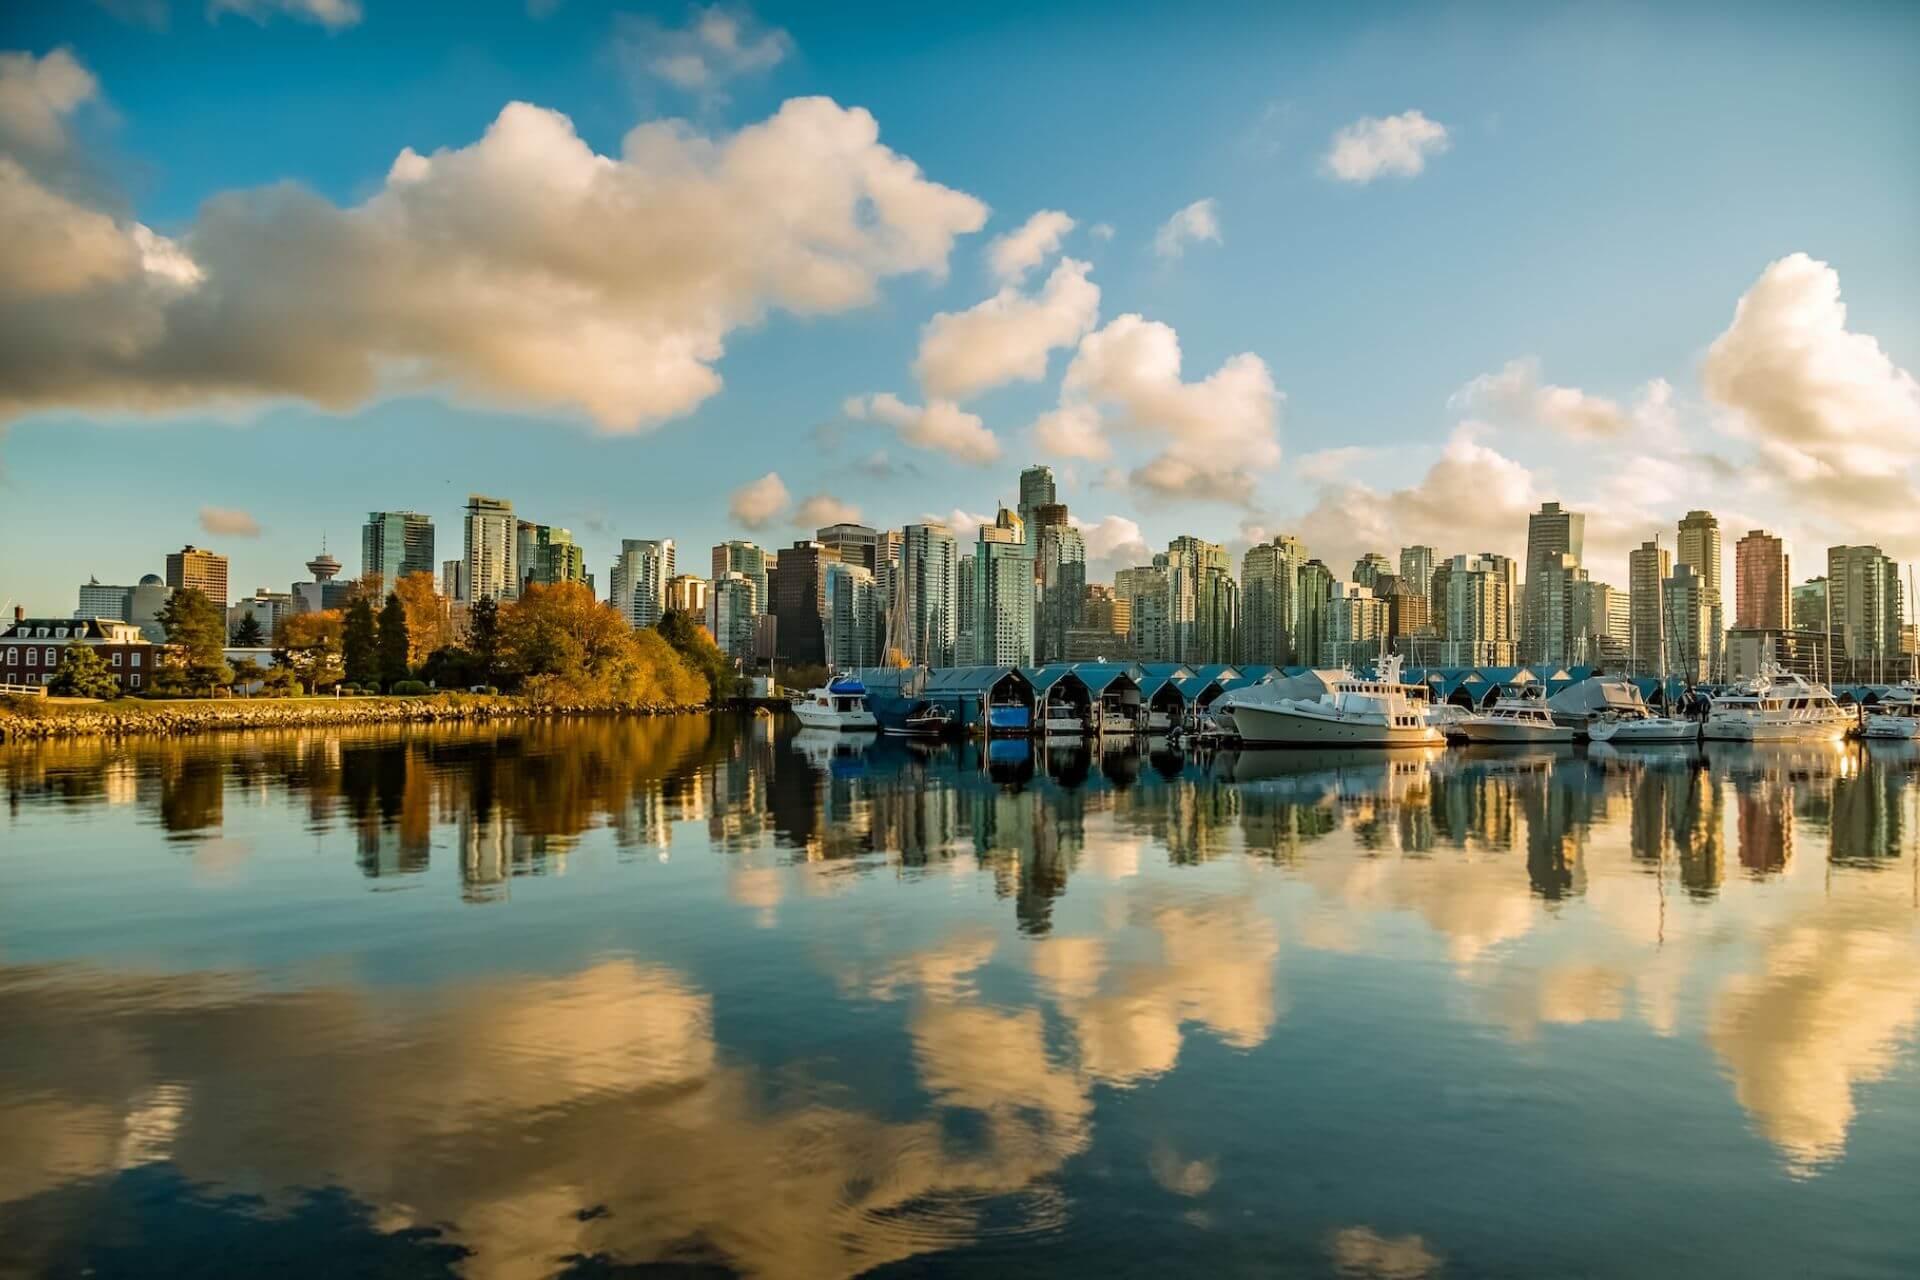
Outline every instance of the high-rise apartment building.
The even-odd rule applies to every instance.
[[[1628,660],[1630,644],[1630,607],[1627,594],[1605,583],[1584,579],[1572,585],[1572,621],[1577,663],[1618,671]]]
[[[882,623],[877,586],[873,573],[862,565],[829,559],[824,565],[823,578],[825,595],[824,642],[828,664],[835,670],[849,670],[876,665],[879,661]]]
[[[462,572],[463,599],[469,602],[512,599],[517,595],[519,579],[517,561],[517,525],[511,501],[471,493],[467,502],[465,518],[464,565]]]
[[[520,585],[553,586],[566,581],[586,586],[589,580],[582,550],[573,540],[569,530],[517,520],[515,561]]]
[[[1017,511],[1027,538],[1031,540],[1037,537],[1035,513],[1038,507],[1057,503],[1057,490],[1051,468],[1045,465],[1033,465],[1020,472]]]
[[[1792,625],[1795,630],[1825,631],[1828,626],[1828,579],[1821,575],[1791,589],[1790,603]]]
[[[676,574],[676,545],[673,539],[622,539],[620,554],[609,571],[609,603],[626,618],[636,630],[655,627],[668,607],[668,583]]]
[[[1647,541],[1629,554],[1629,606],[1630,614],[1629,667],[1633,674],[1656,675],[1661,672],[1665,654],[1664,583],[1671,574],[1671,553],[1654,541]]]
[[[434,574],[435,570],[435,532],[431,518],[421,513],[404,511],[369,512],[362,530],[362,575],[379,575],[386,590],[392,590],[404,576],[414,573]]]
[[[1905,675],[1902,651],[1903,598],[1898,566],[1876,546],[1838,546],[1829,548],[1827,558],[1827,590],[1833,630],[1839,634],[1836,659],[1844,661],[1846,679],[1877,682]]]
[[[1165,564],[1166,556],[1154,557],[1159,563],[1120,570],[1116,574],[1115,589],[1116,603],[1125,605],[1128,612],[1129,642],[1136,658],[1142,661],[1165,661],[1174,659],[1174,643],[1169,606],[1169,575]]]
[[[1173,630],[1174,660],[1189,663],[1230,662],[1235,655],[1218,656],[1209,637],[1213,631],[1213,622],[1203,617],[1202,590],[1207,590],[1209,599],[1218,600],[1220,590],[1207,586],[1209,576],[1217,572],[1231,577],[1231,564],[1223,546],[1188,535],[1182,535],[1172,540],[1167,553],[1169,612]]]
[[[825,643],[826,597],[825,568],[832,561],[820,542],[804,539],[781,551],[768,577],[772,600],[770,611],[776,622],[777,655],[781,661],[805,665],[824,665],[827,659]]]
[[[1296,661],[1295,629],[1299,570],[1307,557],[1299,538],[1283,534],[1268,542],[1251,545],[1243,557],[1241,579],[1241,636],[1242,658],[1246,663],[1284,665]]]
[[[861,567],[877,575],[879,569],[878,552],[879,531],[871,527],[850,523],[839,523],[816,530],[814,541],[820,544],[830,560]]]
[[[1036,512],[1043,520],[1037,540],[1039,595],[1037,606],[1036,662],[1043,663],[1065,661],[1068,631],[1079,625],[1081,605],[1086,585],[1086,549],[1082,532],[1066,522],[1064,505],[1044,503]],[[1045,518],[1058,512],[1059,519]]]
[[[1355,584],[1366,587],[1371,591],[1377,584],[1380,576],[1393,574],[1396,570],[1393,564],[1384,553],[1374,552],[1367,552],[1355,562],[1351,581]]]
[[[760,546],[749,541],[729,540],[712,548],[712,578],[717,582],[730,573],[739,572],[754,582],[756,590],[756,608],[764,614],[769,609],[768,580],[768,553]]]
[[[224,610],[228,602],[228,557],[188,544],[181,551],[167,554],[165,561],[165,579],[167,587],[174,591],[190,588],[203,592]]]
[[[1296,653],[1295,662],[1320,668],[1328,665],[1326,644],[1328,606],[1335,580],[1330,569],[1318,558],[1310,558],[1301,565],[1296,579],[1295,622],[1294,642]]]
[[[464,560],[446,560],[441,563],[439,582],[439,591],[442,597],[450,601],[457,601],[465,599],[465,593],[462,585],[464,577]]]
[[[1584,550],[1584,514],[1567,511],[1558,502],[1547,502],[1529,516],[1526,561],[1526,587],[1520,646],[1522,660],[1559,664],[1573,662],[1572,584],[1579,580]]]
[[[1401,548],[1399,562],[1399,576],[1407,581],[1415,592],[1426,596],[1430,593],[1432,573],[1438,563],[1435,548],[1417,544]]]
[[[978,584],[975,571],[976,557],[970,552],[958,558],[955,579],[955,665],[965,666],[975,664],[975,641],[974,630],[977,620],[976,596]]]
[[[716,576],[707,595],[706,626],[720,652],[744,665],[753,662],[758,616],[763,612],[758,595],[758,584],[746,574],[731,569]]]
[[[976,585],[975,589],[974,662],[983,665],[1033,665],[1034,607],[1034,548],[1026,539],[1024,523],[1015,513],[1001,507],[994,525],[981,527],[974,552]]]
[[[1516,663],[1518,648],[1513,604],[1516,582],[1515,563],[1510,557],[1493,553],[1455,555],[1446,565],[1446,636],[1440,645],[1443,666],[1504,666]]]
[[[706,612],[710,587],[709,581],[696,575],[678,574],[668,580],[665,597],[667,610],[692,613],[700,618],[704,618]]]
[[[1131,603],[1118,599],[1113,588],[1102,584],[1090,584],[1084,590],[1079,623],[1068,632],[1066,662],[1088,662],[1102,660],[1124,660],[1133,656],[1130,639]]]
[[[959,563],[957,542],[953,530],[938,522],[906,525],[901,533],[896,589],[902,598],[894,606],[894,616],[904,620],[904,634],[892,637],[905,661],[936,667],[954,665],[958,620]]]
[[[1725,626],[1723,579],[1723,547],[1721,531],[1716,517],[1704,510],[1693,510],[1679,521],[1674,562],[1690,566],[1706,595],[1710,641],[1706,662],[1710,679],[1720,670],[1720,654]]]
[[[1763,530],[1751,530],[1736,543],[1735,627],[1744,630],[1785,630],[1790,622],[1789,603],[1790,562],[1783,540]]]
[[[1356,670],[1376,660],[1385,644],[1389,611],[1387,601],[1374,596],[1372,587],[1349,581],[1334,581],[1326,606],[1326,636],[1322,659],[1327,666]]]
[[[1705,577],[1690,564],[1677,563],[1664,583],[1664,619],[1667,658],[1664,670],[1691,685],[1709,680],[1714,656],[1713,616],[1717,607]]]

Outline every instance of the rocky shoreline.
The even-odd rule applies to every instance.
[[[335,700],[281,700],[275,699],[157,702],[133,706],[54,705],[37,707],[26,713],[0,705],[0,743],[83,737],[170,736],[243,730],[402,724],[437,724],[588,715],[664,715],[707,710],[688,706],[572,706],[532,702],[515,696],[444,696],[409,698],[350,698]]]

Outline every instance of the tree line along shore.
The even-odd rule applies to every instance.
[[[661,713],[697,710],[726,702],[741,693],[739,677],[692,614],[669,612],[655,628],[639,630],[580,584],[532,585],[515,601],[475,603],[466,636],[454,643],[426,574],[400,580],[376,610],[377,593],[361,592],[343,608],[293,615],[274,629],[271,666],[228,662],[226,621],[217,603],[197,589],[177,590],[160,616],[167,637],[148,696],[123,697],[112,673],[90,645],[68,644],[47,690],[52,698],[17,696],[0,699],[0,740],[104,734],[182,733],[234,728],[475,720],[599,712]]]

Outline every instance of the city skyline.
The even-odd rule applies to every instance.
[[[518,4],[470,16],[466,35],[486,74],[451,77],[431,10],[366,0],[329,25],[173,9],[161,30],[89,6],[24,6],[5,30],[0,155],[23,176],[4,198],[68,248],[0,264],[0,317],[23,335],[0,369],[0,544],[0,598],[64,614],[78,582],[132,583],[188,542],[229,555],[232,594],[282,585],[322,541],[346,553],[365,512],[422,510],[452,548],[462,494],[505,494],[519,515],[570,530],[593,572],[611,565],[624,538],[671,539],[695,549],[746,537],[772,549],[845,518],[888,530],[936,517],[965,530],[1017,501],[1021,462],[1049,462],[1080,525],[1093,583],[1188,534],[1224,545],[1237,572],[1246,544],[1290,532],[1341,577],[1359,556],[1419,545],[1524,558],[1527,515],[1551,499],[1588,515],[1586,567],[1618,587],[1631,549],[1693,508],[1715,511],[1727,541],[1765,527],[1811,567],[1829,546],[1875,544],[1902,563],[1920,556],[1920,405],[1912,176],[1894,164],[1920,16],[1844,8],[1812,30],[1699,9],[1685,47],[1623,15],[1402,17],[1385,23],[1280,11],[1188,23],[1148,14],[1105,31],[1072,7],[1032,18],[1037,33],[1061,35],[1054,75],[1037,76],[993,15],[953,16],[955,39],[908,71],[885,37],[801,8],[722,9],[736,43],[676,5],[627,23],[583,0],[536,21]],[[365,262],[327,259],[332,239],[392,234],[396,265],[442,271],[424,245],[449,192],[497,221],[465,229],[472,260],[512,280],[532,265],[511,192],[599,156],[626,178],[694,162],[668,139],[705,138],[738,163],[707,171],[724,208],[753,201],[746,142],[792,136],[804,116],[840,146],[842,195],[860,201],[882,169],[905,184],[880,240],[835,258],[843,289],[808,294],[794,273],[822,247],[764,235],[716,245],[759,275],[743,286],[724,257],[692,267],[726,302],[717,332],[674,328],[678,358],[635,335],[681,301],[647,266],[583,276],[627,355],[611,359],[586,331],[488,311],[487,355],[435,345],[450,316],[414,314],[389,294],[333,287]],[[169,334],[228,340],[223,367],[186,348],[112,362],[100,350],[103,279],[134,289]],[[1090,119],[1075,88],[1128,70],[1172,77],[1191,103]],[[957,66],[959,35],[1002,87],[977,129],[955,130],[926,82]],[[292,293],[234,293],[235,314],[193,310],[274,233],[309,248],[264,273]],[[295,330],[239,342],[267,306],[328,310],[365,341]],[[560,202],[546,212],[562,237],[630,234]],[[1080,129],[1072,149],[1009,124],[1020,112]],[[1623,65],[1665,88],[1622,100],[1608,71]],[[659,71],[669,46],[703,67],[705,88]],[[1754,72],[1803,56],[1813,42],[1826,55],[1758,89]],[[214,156],[191,139],[244,118],[250,127]],[[1408,79],[1409,60],[1430,43],[1462,56]],[[205,60],[208,76],[156,76],[168,57]],[[1720,124],[1730,100],[1750,127],[1729,136]],[[92,518],[42,532],[83,500]],[[1474,76],[1476,46],[1503,75]]]

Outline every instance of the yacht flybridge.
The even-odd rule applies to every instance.
[[[1211,713],[1229,731],[1249,746],[1282,745],[1397,747],[1442,745],[1444,737],[1427,722],[1424,687],[1401,684],[1402,660],[1396,655],[1381,660],[1379,679],[1341,679],[1317,698],[1287,697],[1271,686],[1259,685],[1229,693],[1215,703]]]
[[[1713,698],[1701,737],[1711,740],[1755,742],[1800,742],[1837,740],[1856,723],[1856,714],[1838,705],[1828,687],[1769,664],[1761,674],[1729,693]]]

